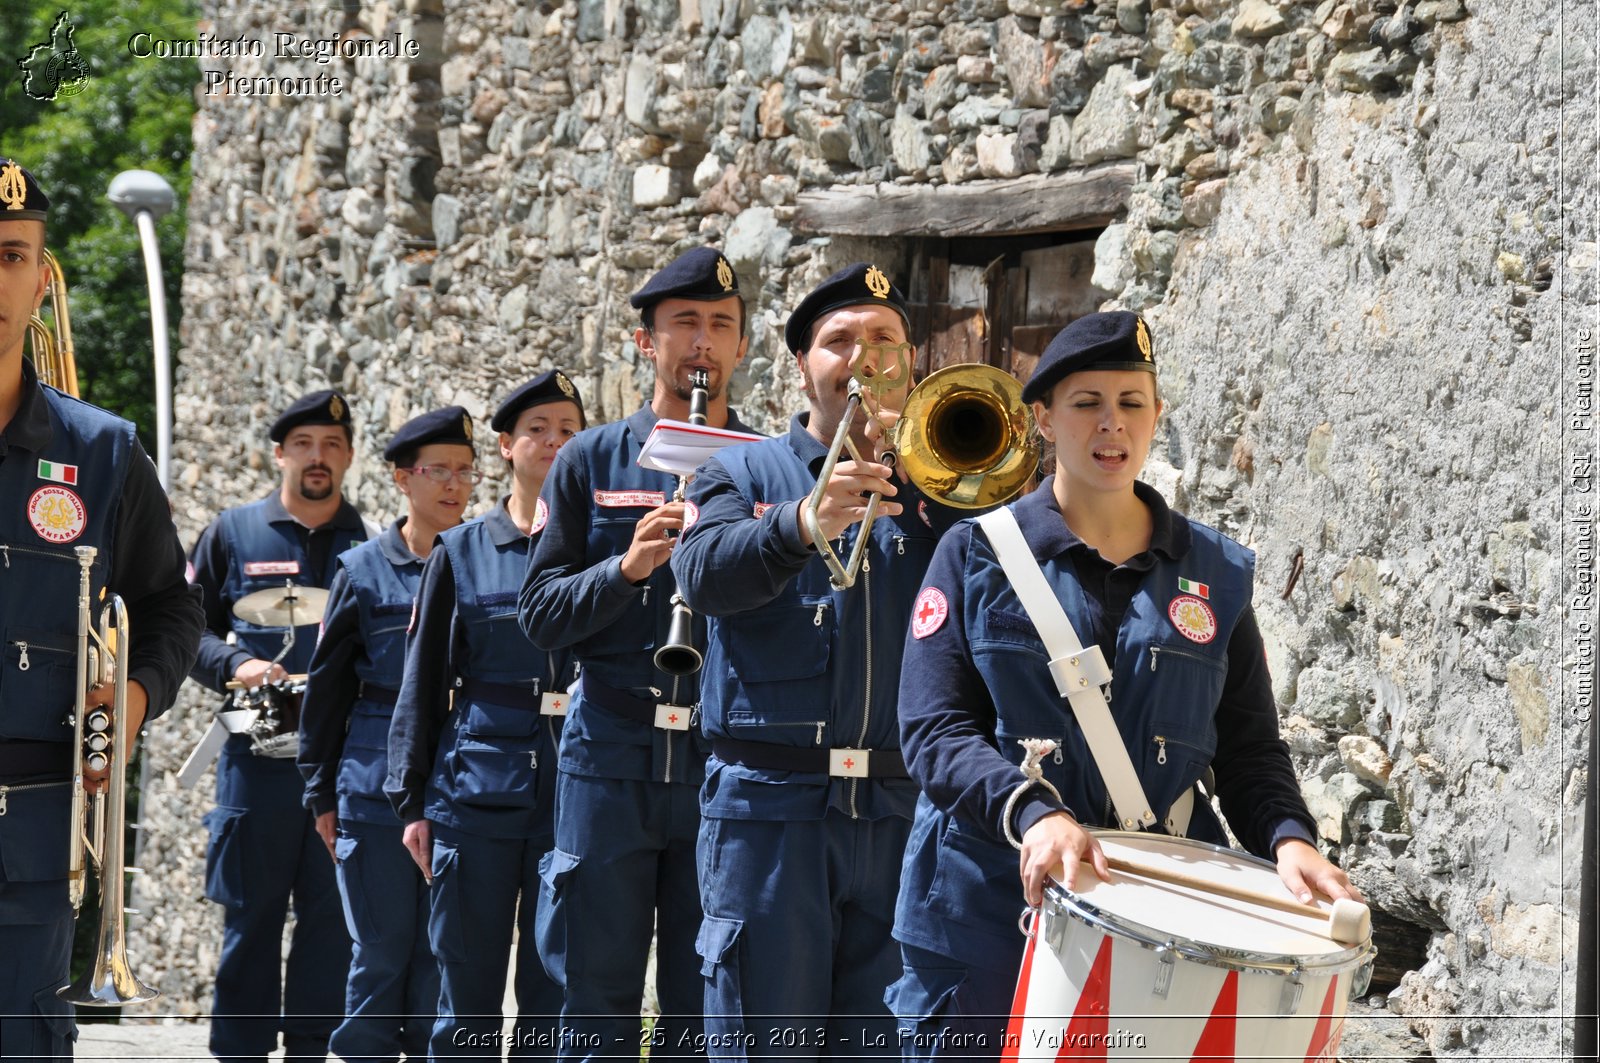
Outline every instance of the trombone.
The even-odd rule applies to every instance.
[[[955,508],[979,510],[1002,505],[1020,493],[1036,469],[1039,451],[1031,411],[1021,398],[1021,387],[1010,374],[987,364],[956,364],[937,371],[911,390],[899,418],[889,433],[890,446],[881,459],[885,465],[903,464],[910,481],[925,494]],[[870,395],[879,409],[885,393],[897,387],[908,371],[904,344],[898,348],[895,363],[885,371],[864,357],[872,345],[857,344],[845,410],[812,492],[801,506],[801,520],[830,571],[830,585],[840,590],[852,587],[864,563],[870,533],[881,497],[876,491],[869,498],[851,556],[844,563],[823,534],[818,513],[829,480],[845,449],[857,463],[863,460],[849,433],[856,413]]]
[[[88,862],[93,864],[99,884],[100,918],[91,967],[76,981],[58,990],[58,996],[72,1003],[95,1006],[119,1006],[149,1001],[160,994],[137,977],[127,959],[124,899],[125,872],[124,836],[126,808],[126,744],[129,628],[126,608],[119,595],[109,594],[96,627],[91,624],[91,572],[98,550],[92,546],[75,548],[80,569],[73,749],[77,751],[72,787],[72,809],[69,824],[68,891],[75,912],[80,911],[86,891]],[[92,679],[95,685],[112,681],[114,693],[110,713],[102,706],[88,707],[87,694]],[[84,789],[85,772],[110,770],[103,790],[89,796]]]

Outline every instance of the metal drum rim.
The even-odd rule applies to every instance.
[[[1376,952],[1369,939],[1334,952],[1304,955],[1260,952],[1199,942],[1168,933],[1108,911],[1050,878],[1046,882],[1042,917],[1046,924],[1037,930],[1048,942],[1051,938],[1049,922],[1074,914],[1090,927],[1109,930],[1151,951],[1167,951],[1195,963],[1246,973],[1255,971],[1275,973],[1300,971],[1308,974],[1341,973],[1358,968]],[[1157,836],[1163,842],[1207,850],[1275,871],[1274,865],[1254,855],[1194,839],[1123,831],[1093,830],[1096,838],[1148,840]]]

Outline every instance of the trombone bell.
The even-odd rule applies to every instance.
[[[912,391],[896,427],[896,448],[909,477],[923,492],[956,509],[986,509],[1001,505],[1018,495],[1036,470],[1039,452],[1030,409],[1022,402],[1020,385],[1010,374],[984,364],[957,364],[932,374]]]

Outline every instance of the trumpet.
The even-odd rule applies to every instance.
[[[1035,471],[1039,453],[1031,411],[1021,398],[1021,387],[1011,375],[986,364],[956,364],[937,371],[911,390],[898,420],[889,433],[890,446],[880,460],[892,467],[902,461],[910,481],[925,494],[955,508],[978,510],[1000,506],[1020,494]],[[866,363],[863,347],[854,361],[845,410],[813,490],[801,507],[800,518],[830,571],[830,585],[841,590],[853,585],[861,569],[881,495],[870,495],[851,556],[844,563],[824,536],[818,515],[829,479],[846,449],[857,463],[863,460],[849,433],[857,411],[870,395],[880,403],[884,393],[896,387],[906,369],[903,361],[886,373]]]
[[[73,747],[76,752],[69,831],[68,893],[75,911],[80,911],[86,891],[88,864],[92,862],[99,884],[100,918],[92,966],[76,981],[56,991],[61,998],[76,1004],[110,1007],[145,1002],[160,994],[137,977],[127,959],[124,890],[126,868],[123,839],[126,811],[127,654],[130,640],[126,607],[119,595],[109,595],[96,627],[91,624],[91,570],[98,551],[92,547],[76,547],[80,572]],[[110,681],[114,689],[111,711],[86,704],[91,678],[96,685]],[[84,790],[85,772],[110,770],[104,790],[90,796]]]
[[[656,667],[667,674],[677,677],[692,675],[702,667],[703,657],[693,644],[692,629],[693,614],[682,594],[681,587],[675,587],[671,600],[672,610],[667,639],[656,651],[653,659]],[[691,390],[689,423],[693,425],[707,425],[708,375],[704,369],[694,369],[690,376]],[[673,501],[684,501],[688,477],[679,478]]]

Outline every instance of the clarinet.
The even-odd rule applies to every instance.
[[[672,612],[667,639],[655,652],[654,665],[669,676],[682,677],[696,673],[702,667],[703,657],[693,644],[692,629],[693,612],[688,606],[678,586],[671,597]],[[690,375],[691,391],[689,423],[693,425],[707,425],[708,375],[704,369],[696,369]],[[689,476],[680,476],[674,496],[674,501],[684,501]]]

